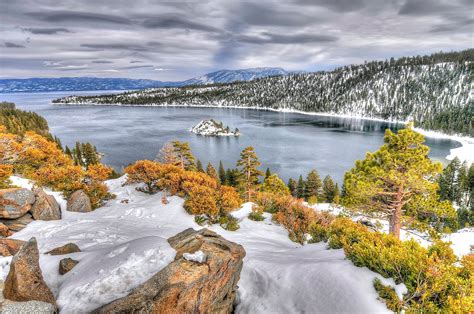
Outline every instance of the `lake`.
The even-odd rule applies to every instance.
[[[383,135],[386,128],[399,129],[401,125],[392,123],[351,118],[344,118],[240,109],[172,107],[137,107],[52,105],[50,100],[72,94],[80,95],[105,93],[103,92],[87,92],[0,94],[0,101],[8,101],[15,102],[18,108],[37,112],[47,119],[52,133],[60,138],[63,144],[72,147],[76,141],[93,143],[100,152],[104,153],[103,162],[119,170],[138,159],[153,159],[164,143],[175,139],[189,142],[195,156],[201,160],[204,166],[210,161],[217,168],[219,161],[223,160],[225,167],[234,167],[242,149],[248,146],[254,146],[262,164],[263,171],[268,167],[286,181],[291,177],[297,178],[301,174],[305,175],[312,169],[317,169],[322,177],[328,174],[341,184],[344,172],[353,167],[355,160],[364,158],[366,152],[376,150],[383,142]],[[203,137],[189,132],[190,128],[202,120],[211,118],[220,121],[232,128],[239,128],[242,135],[238,137]],[[450,149],[461,145],[457,142],[446,139],[427,138],[427,144],[431,147],[430,157],[444,163]]]

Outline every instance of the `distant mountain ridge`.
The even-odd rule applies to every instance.
[[[248,81],[260,78],[275,76],[286,75],[291,73],[281,68],[263,67],[261,68],[254,68],[234,70],[222,70],[213,72],[187,80],[174,82],[143,79],[113,78],[77,77],[43,78],[13,79],[0,79],[0,93],[39,92],[68,91],[85,91],[108,90],[137,90],[150,88],[171,87],[177,87],[193,85],[228,83],[239,81]]]

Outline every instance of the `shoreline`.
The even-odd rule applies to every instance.
[[[51,103],[51,105],[92,106],[108,106],[131,107],[171,107],[208,108],[231,109],[258,110],[283,113],[289,113],[316,116],[321,116],[348,119],[353,119],[384,122],[391,124],[401,124],[406,125],[409,121],[392,120],[370,117],[366,117],[359,115],[339,114],[331,113],[309,112],[287,108],[282,108],[278,109],[266,107],[233,106],[211,105],[191,105],[187,104],[173,105],[145,104],[141,105],[123,104],[108,104],[86,103]],[[456,156],[462,162],[466,161],[468,166],[474,163],[474,138],[461,135],[451,135],[431,130],[427,130],[415,127],[414,130],[428,138],[441,139],[447,139],[458,142],[462,146],[450,149],[450,154],[445,157],[448,160],[453,160]]]

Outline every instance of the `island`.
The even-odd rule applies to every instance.
[[[229,126],[224,126],[222,122],[219,122],[211,119],[209,120],[205,120],[200,122],[196,125],[190,129],[191,132],[199,135],[208,136],[240,136],[240,132],[238,128],[233,131],[230,130]]]

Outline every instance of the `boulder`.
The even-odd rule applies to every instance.
[[[3,237],[7,237],[13,234],[5,224],[1,223],[0,224],[0,238]]]
[[[81,252],[80,248],[75,244],[73,243],[68,243],[64,245],[53,249],[47,252],[46,254],[55,255],[63,255],[72,253]]]
[[[71,194],[67,201],[67,211],[78,212],[88,212],[92,211],[92,209],[90,199],[85,193],[83,190],[78,190]]]
[[[12,256],[16,254],[20,249],[21,247],[25,242],[25,241],[13,239],[7,239],[3,238],[5,239],[0,239],[0,256]]]
[[[32,206],[31,211],[32,215],[35,220],[57,220],[61,219],[61,210],[59,205],[55,198],[51,195],[46,194],[41,188],[35,188],[33,191],[35,195],[35,201]]]
[[[6,189],[0,190],[0,218],[15,219],[21,217],[31,209],[31,205],[35,202],[35,197],[33,192],[27,189],[23,188],[12,188],[10,189]]]
[[[3,314],[14,314],[25,313],[46,314],[52,314],[57,313],[55,306],[49,303],[37,301],[19,302],[7,301],[2,305],[1,312]]]
[[[128,296],[114,301],[95,310],[94,313],[231,313],[245,253],[243,247],[227,240],[213,232],[206,229],[198,230],[188,229],[167,240],[177,252],[175,260],[143,284],[134,289]]]
[[[80,262],[69,258],[63,258],[65,259],[61,259],[59,263],[59,272],[62,276],[63,275],[68,272],[73,268]]]
[[[26,213],[26,214],[18,218],[14,219],[0,219],[0,222],[7,226],[8,227],[10,231],[17,232],[25,228],[29,223],[33,221],[33,219],[31,213]]]
[[[11,263],[9,272],[5,281],[3,294],[6,299],[14,301],[39,301],[49,303],[56,306],[54,295],[44,281],[39,264],[39,254],[35,237],[26,242],[13,258]]]

